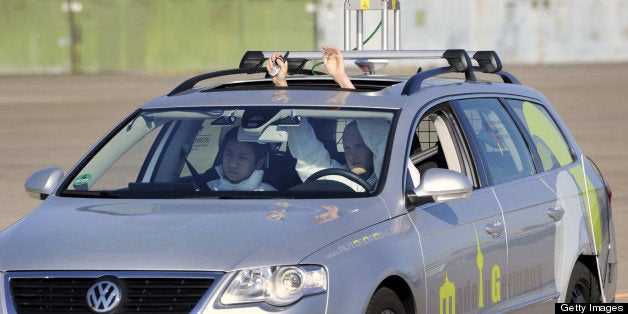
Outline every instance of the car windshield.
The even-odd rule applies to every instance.
[[[71,173],[59,195],[74,197],[150,198],[181,198],[204,197],[231,198],[291,198],[358,197],[377,192],[388,150],[390,128],[395,112],[388,110],[297,107],[291,108],[266,106],[262,107],[214,107],[203,109],[141,110],[124,122],[104,141]]]

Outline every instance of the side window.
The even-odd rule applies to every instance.
[[[545,108],[540,105],[525,101],[508,99],[507,102],[511,106],[525,126],[530,134],[541,161],[542,166],[544,171],[552,170],[571,163],[574,161],[571,151],[565,139],[555,123]]]
[[[507,111],[497,99],[472,99],[460,100],[459,103],[468,123],[471,128],[472,134],[468,134],[470,141],[473,136],[485,166],[488,178],[491,184],[497,184],[528,176],[535,173],[534,165],[528,148],[518,128]]]
[[[461,158],[455,143],[451,122],[448,117],[445,109],[440,109],[422,116],[414,131],[409,159],[411,164],[418,170],[420,176],[427,170],[431,168],[444,168],[454,170],[459,172],[463,172]],[[419,182],[414,182],[415,186]],[[412,180],[418,180],[418,178]]]

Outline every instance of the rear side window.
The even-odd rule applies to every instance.
[[[566,141],[556,124],[547,111],[543,106],[526,101],[508,99],[507,102],[511,106],[530,134],[535,147],[540,157],[542,166],[544,171],[560,168],[573,162],[574,158]]]
[[[481,98],[483,99],[468,99],[458,101],[470,128],[472,132],[468,137],[474,137],[486,170],[486,174],[491,184],[498,184],[532,175],[536,172],[529,150],[517,126],[499,100],[495,99]]]

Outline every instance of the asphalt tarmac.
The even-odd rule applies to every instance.
[[[75,76],[0,76],[0,231],[33,210],[41,202],[27,196],[24,190],[24,182],[32,172],[46,167],[58,166],[66,172],[116,123],[144,102],[167,93],[187,77],[179,76],[106,75],[79,75]],[[628,147],[624,138],[628,130],[628,64],[561,66],[521,66],[505,68],[520,79],[522,83],[541,91],[555,107],[587,155],[595,160],[610,184],[613,192],[613,206],[619,256],[617,302],[628,302],[628,261],[628,228],[624,228],[624,222],[628,222],[628,161]]]

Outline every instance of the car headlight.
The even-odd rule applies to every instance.
[[[305,296],[322,293],[327,291],[327,274],[325,269],[321,266],[305,265],[307,266],[281,266],[265,267],[246,269],[238,271],[229,284],[221,298],[221,303],[227,305],[256,302],[266,302],[272,305],[279,306],[284,306],[292,304]]]

